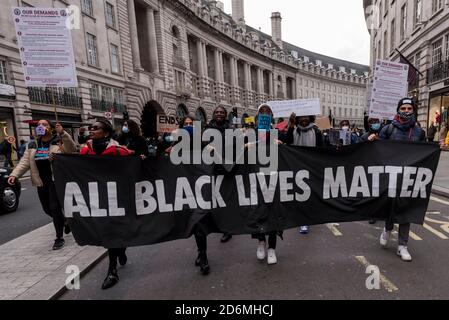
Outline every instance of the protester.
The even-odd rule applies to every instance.
[[[56,134],[52,132],[52,123],[48,120],[39,120],[36,132],[38,138],[36,142],[36,148],[28,148],[24,154],[16,168],[12,172],[8,180],[9,185],[14,185],[19,178],[29,170],[31,174],[31,179],[32,185],[37,187],[38,196],[44,212],[52,218],[56,233],[56,239],[53,245],[53,250],[59,250],[65,245],[65,241],[63,237],[63,232],[68,233],[71,231],[68,225],[64,229],[65,219],[61,207],[57,199],[51,163],[54,159],[54,154],[63,153],[70,154],[76,151],[76,144],[60,124],[56,124],[55,128]]]
[[[277,237],[279,234],[282,238],[282,232],[272,231],[274,232],[254,234],[253,233],[252,238],[259,241],[256,254],[258,259],[262,261],[267,257],[267,262],[270,266],[277,263],[277,258],[275,250],[277,243]],[[256,118],[256,124],[255,122],[257,132],[256,135],[258,139],[258,144],[263,143],[269,143],[269,136],[272,125],[265,125],[273,122],[273,113],[270,107],[266,104],[262,104],[259,108]],[[254,147],[250,144],[246,144],[248,148]],[[267,248],[267,236],[268,234],[268,251]],[[275,143],[280,143],[280,141],[275,141]],[[264,118],[263,122],[260,120]]]
[[[316,127],[315,123],[316,117],[314,116],[304,116],[296,117],[296,113],[292,113],[289,120],[286,143],[290,145],[296,146],[311,147],[323,147],[323,136],[320,130]],[[300,234],[309,234],[309,226],[301,226],[299,229]]]
[[[351,123],[347,120],[342,120],[340,123],[340,129],[344,131],[349,131],[351,136],[351,139],[350,144],[355,144],[359,142],[359,138],[355,133],[351,131],[350,124]]]
[[[106,120],[97,120],[93,125],[89,127],[89,136],[91,140],[87,141],[86,146],[84,146],[80,153],[82,155],[113,156],[126,156],[134,154],[134,152],[125,147],[120,145],[117,141],[113,140],[112,137],[114,131],[112,125]],[[109,264],[107,275],[102,285],[102,289],[108,289],[115,285],[119,280],[117,269],[117,259],[122,267],[127,263],[126,248],[108,248]]]
[[[363,135],[362,135],[360,140],[363,142],[377,140],[379,140],[379,134],[382,128],[380,120],[376,118],[369,118],[367,122],[368,124],[368,131]],[[376,224],[376,220],[373,219],[368,222],[371,224]]]
[[[426,139],[423,131],[416,123],[416,105],[412,98],[404,98],[399,101],[397,109],[397,114],[392,123],[384,127],[381,131],[379,136],[381,140],[397,140],[414,142],[423,141]],[[398,243],[398,248],[397,253],[403,261],[411,261],[412,259],[411,255],[408,250],[407,244],[409,239],[410,223],[406,223],[404,224],[399,224]],[[380,243],[382,246],[386,246],[391,235],[394,225],[393,221],[390,220],[385,222],[385,227],[380,238]],[[371,141],[375,140],[372,134],[369,139]]]
[[[121,146],[125,146],[129,149],[134,151],[136,155],[145,157],[149,157],[149,152],[145,138],[141,135],[141,131],[138,124],[132,120],[124,121],[121,129],[121,133],[117,140]]]
[[[427,141],[429,142],[433,142],[435,138],[435,136],[437,132],[437,127],[435,126],[433,121],[432,121],[429,127],[427,134]]]
[[[14,167],[14,165],[12,159],[13,146],[5,139],[4,139],[2,143],[0,145],[0,154],[4,156],[5,158],[4,165],[5,169],[7,167]]]
[[[228,119],[227,118],[227,112],[225,108],[221,106],[219,106],[214,110],[212,119],[209,123],[207,127],[209,129],[214,129],[218,130],[222,134],[223,140],[224,143],[225,131],[225,130],[230,129],[231,125]],[[221,243],[226,243],[232,239],[232,235],[227,233],[224,233],[221,239]]]
[[[22,139],[21,141],[20,139],[20,145],[18,150],[17,152],[19,162],[20,160],[24,155],[27,148],[26,141]]]
[[[86,129],[85,127],[81,127],[79,130],[78,139],[78,143],[81,147],[82,146],[89,140],[89,136],[86,131]]]
[[[439,140],[441,149],[442,148],[444,148],[446,144],[446,137],[449,132],[449,123],[443,123],[441,128],[440,133]]]

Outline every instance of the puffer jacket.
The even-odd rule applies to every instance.
[[[101,155],[104,156],[122,156],[133,155],[134,151],[130,150],[124,146],[122,146],[116,141],[112,139],[111,139],[109,143],[106,148]],[[81,150],[80,154],[83,155],[96,155],[95,151],[93,149],[92,144],[92,140],[89,140],[86,145]]]
[[[417,125],[415,121],[410,121],[406,123],[401,123],[398,118],[398,116],[396,116],[392,123],[384,127],[381,131],[379,136],[381,140],[397,140],[417,142],[421,141],[425,141],[425,134],[423,130]]]
[[[31,180],[33,186],[40,187],[44,186],[42,180],[39,175],[39,171],[37,167],[35,159],[36,149],[32,149],[28,148],[25,152],[19,163],[13,171],[10,176],[15,176],[13,177],[19,178],[29,170],[30,170]],[[62,141],[62,149],[60,145],[50,145],[50,153],[61,154],[69,154],[73,153],[77,151],[77,147],[74,141],[68,133],[64,131],[62,135],[60,136]]]

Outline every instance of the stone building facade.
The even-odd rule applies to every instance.
[[[423,128],[428,128],[431,122],[448,122],[449,94],[449,2],[445,0],[364,0],[363,3],[371,37],[371,67],[377,59],[381,59],[400,62],[399,50],[420,72],[419,81],[409,87],[409,95],[417,100],[419,104],[419,120]]]
[[[0,118],[9,116],[8,129],[11,135],[22,138],[30,135],[30,129],[37,119],[44,117],[52,119],[55,103],[61,122],[76,135],[77,128],[112,110],[116,124],[122,117],[122,112],[126,110],[133,119],[140,120],[143,110],[147,110],[152,122],[158,113],[182,116],[188,113],[196,114],[199,119],[209,122],[216,106],[223,105],[230,111],[235,106],[239,115],[254,115],[261,103],[272,100],[320,97],[323,115],[332,115],[336,120],[347,119],[358,125],[363,124],[363,112],[366,106],[366,84],[369,68],[365,66],[311,52],[283,41],[280,12],[271,14],[273,35],[267,35],[245,24],[243,0],[233,0],[233,16],[224,13],[222,3],[216,1],[188,0],[19,0],[20,6],[50,7],[69,7],[80,12],[79,19],[75,18],[72,33],[79,87],[69,89],[25,88],[10,7],[18,5],[18,0],[7,0],[0,3],[0,60],[5,80],[0,80],[14,94],[0,95]]]

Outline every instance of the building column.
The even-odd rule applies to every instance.
[[[250,91],[252,90],[251,81],[251,76],[250,71],[251,66],[246,62],[244,64],[244,82],[245,88],[243,89]]]
[[[273,72],[269,71],[268,74],[269,74],[268,81],[269,79],[268,84],[269,88],[268,92],[269,90],[269,95],[272,97],[274,97],[273,79]]]
[[[158,73],[159,73],[158,50],[156,32],[154,17],[154,11],[151,7],[147,7],[146,16],[147,16],[148,30],[148,35],[147,33],[148,40],[149,50],[148,50],[150,58],[150,66],[151,72]]]
[[[206,45],[203,41],[202,43],[202,47],[203,63],[204,76],[207,78],[209,77],[208,71],[208,67],[207,52]]]
[[[135,69],[141,69],[140,51],[139,46],[138,36],[137,25],[134,0],[128,0],[128,13],[130,29],[131,45],[133,60],[133,64]]]
[[[258,94],[262,94],[264,93],[263,80],[263,70],[260,68],[258,68],[257,71],[257,90]]]
[[[236,58],[235,58],[231,56],[230,59],[230,83],[231,87],[236,87],[237,85],[237,63]]]
[[[204,71],[203,52],[202,43],[199,39],[196,43],[197,47],[198,66],[198,76],[200,77],[204,77]]]
[[[218,49],[215,49],[214,52],[214,61],[215,81],[218,82],[222,82],[220,68],[221,67],[220,60],[220,53]]]

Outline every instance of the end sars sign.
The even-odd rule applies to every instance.
[[[157,132],[162,133],[171,133],[177,129],[178,129],[179,124],[177,119],[175,116],[159,115],[157,117]]]
[[[69,13],[67,9],[61,8],[44,8],[22,7],[12,7],[12,15],[15,26],[17,41],[20,53],[26,86],[31,87],[78,87],[78,83],[76,75],[76,69],[71,34],[70,30],[67,26],[67,19],[69,19]]]

